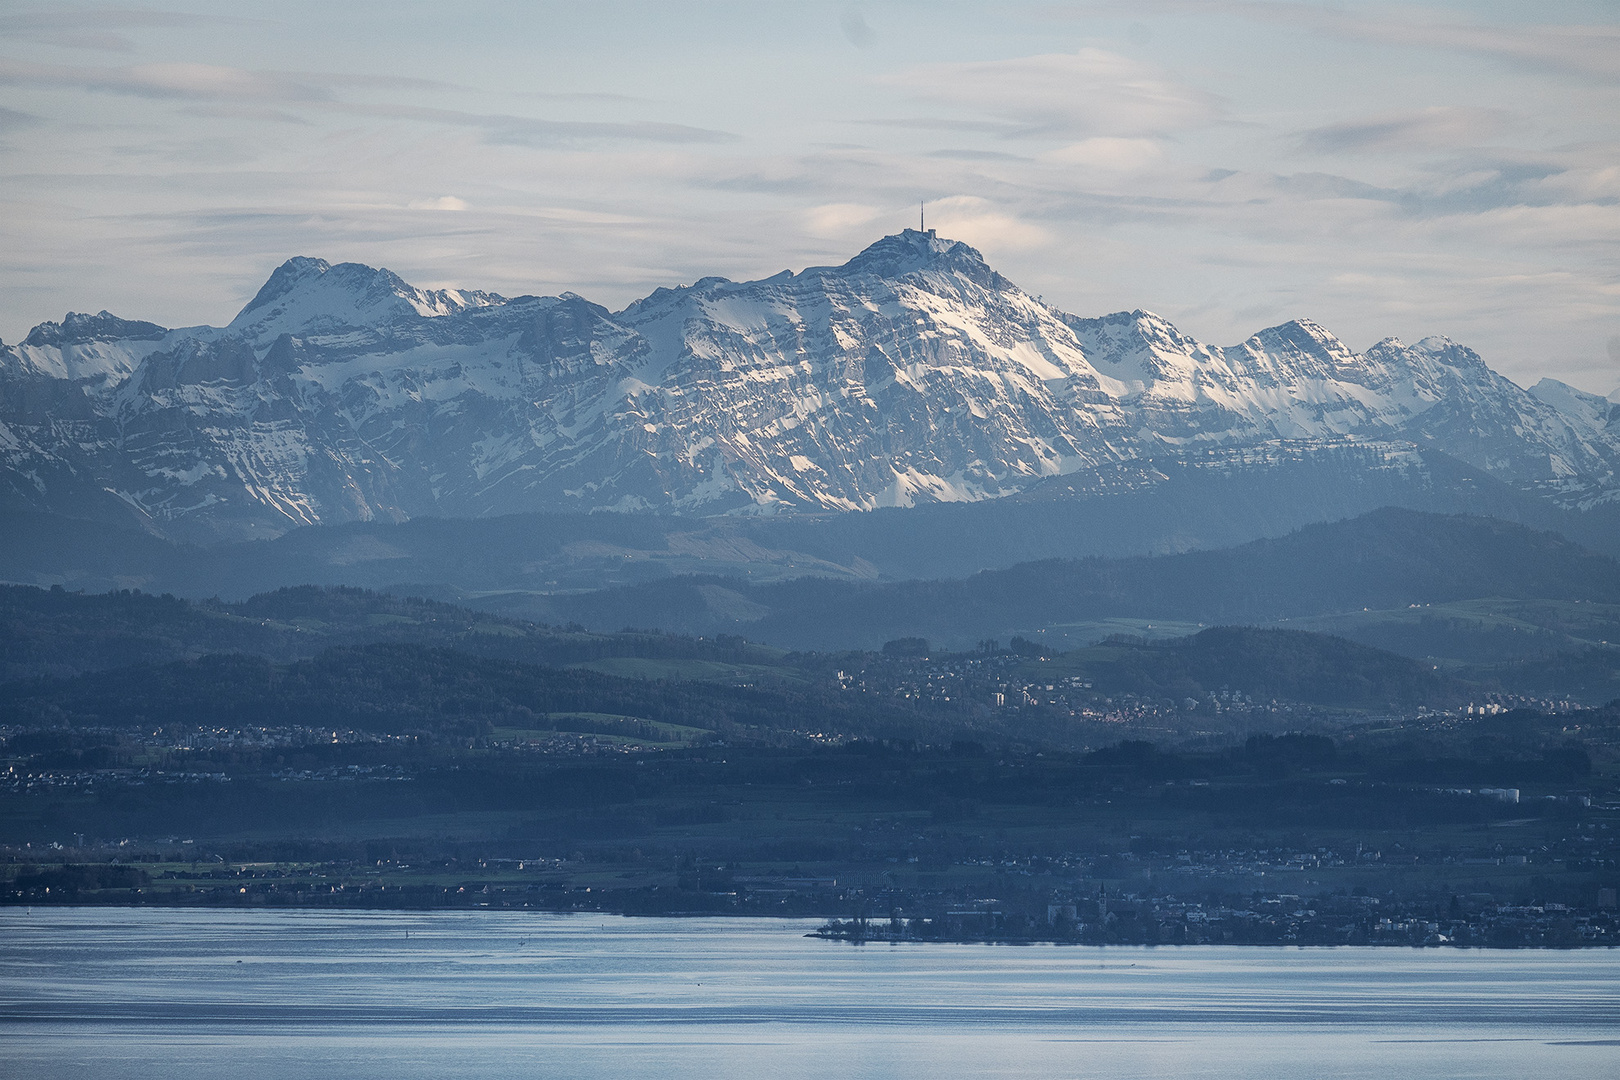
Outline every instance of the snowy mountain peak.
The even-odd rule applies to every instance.
[[[142,357],[160,347],[171,332],[154,323],[122,319],[104,310],[94,315],[68,312],[60,323],[47,321],[33,328],[21,344],[10,347],[0,346],[0,374],[15,373],[23,377],[65,381],[77,384],[93,384],[101,390],[116,385],[130,375]]]
[[[1428,335],[1415,343],[1414,348],[1433,354],[1442,354],[1450,352],[1459,352],[1472,354],[1472,350],[1460,345],[1452,339],[1444,335]]]
[[[1492,371],[1477,352],[1443,335],[1425,336],[1411,347],[1412,351],[1425,355],[1468,378],[1497,380],[1503,378]]]
[[[411,285],[392,272],[358,263],[331,264],[319,258],[296,257],[277,268],[249,304],[230,323],[228,329],[263,342],[284,334],[330,333],[355,328],[374,328],[422,318],[441,317],[505,302],[498,294],[457,290],[422,290]]]
[[[1284,351],[1303,356],[1310,355],[1326,357],[1338,363],[1353,363],[1358,359],[1355,353],[1334,335],[1310,319],[1301,318],[1262,330],[1252,340],[1259,343],[1269,351]]]
[[[965,243],[938,237],[932,229],[927,232],[907,229],[899,233],[883,237],[837,269],[842,274],[868,274],[891,279],[919,271],[939,270],[963,273],[983,284],[997,283],[991,287],[1005,287],[1008,283],[987,266],[981,253]]]
[[[1543,378],[1528,390],[1532,396],[1558,410],[1561,414],[1591,430],[1600,431],[1613,422],[1620,422],[1620,408],[1613,399],[1586,392],[1555,379]]]
[[[0,454],[13,499],[33,508],[113,497],[161,519],[253,533],[302,523],[430,514],[475,516],[533,510],[653,509],[689,513],[831,511],[1001,498],[1054,476],[1092,477],[1182,455],[1258,455],[1371,444],[1432,447],[1513,484],[1544,485],[1589,501],[1614,487],[1620,470],[1620,409],[1556,384],[1528,393],[1490,370],[1476,353],[1441,337],[1408,346],[1392,338],[1358,354],[1309,318],[1273,326],[1230,348],[1201,343],[1143,309],[1088,319],[1053,310],[996,273],[972,246],[913,229],[883,237],[847,262],[742,283],[716,277],[658,291],[614,313],[574,295],[516,298],[413,286],[386,269],[300,257],[281,264],[229,327],[173,330],[99,314],[41,326],[25,344],[0,349]]]
[[[302,283],[318,278],[331,270],[331,264],[323,259],[299,256],[288,259],[273,272],[255,296],[238,314],[232,323],[240,321],[251,312],[259,309],[290,293]]]
[[[154,323],[121,319],[103,310],[94,315],[68,312],[61,323],[45,322],[33,328],[22,343],[31,346],[66,346],[127,339],[153,340],[162,338],[167,329]]]

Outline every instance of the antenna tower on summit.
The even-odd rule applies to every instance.
[[[926,236],[933,236],[927,229],[925,222],[925,200],[919,202],[919,232]]]

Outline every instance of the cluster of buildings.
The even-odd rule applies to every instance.
[[[1054,896],[1045,905],[987,900],[891,908],[886,918],[863,916],[831,920],[817,932],[822,936],[851,941],[951,940],[958,941],[1042,941],[1085,944],[1179,945],[1186,944],[1360,945],[1483,947],[1571,947],[1620,945],[1620,916],[1613,890],[1600,890],[1595,903],[1583,908],[1552,902],[1525,905],[1436,903],[1361,896],[1321,896],[1307,899],[1295,894],[1255,894],[1240,901],[1203,901],[1166,896],[1144,897],[1129,893],[1073,899]]]

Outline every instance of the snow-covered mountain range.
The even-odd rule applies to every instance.
[[[1004,279],[970,246],[910,229],[879,241],[846,263],[742,283],[709,277],[611,312],[576,295],[507,298],[477,291],[416,289],[388,271],[299,257],[283,264],[228,326],[170,329],[100,313],[43,324],[0,352],[0,499],[4,505],[99,517],[114,500],[172,534],[269,536],[306,523],[549,510],[657,510],[696,514],[848,511],[1008,496],[1060,475],[1094,488],[1157,461],[1195,459],[1212,467],[1263,467],[1269,455],[1356,452],[1388,463],[1435,450],[1572,507],[1608,500],[1620,487],[1620,405],[1548,379],[1527,391],[1489,369],[1476,353],[1447,339],[1385,340],[1359,355],[1309,320],[1272,327],[1233,347],[1206,346],[1144,310],[1084,319],[1050,308]]]

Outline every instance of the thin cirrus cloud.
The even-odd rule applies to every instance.
[[[991,201],[977,196],[953,195],[926,202],[928,223],[943,234],[975,246],[1004,252],[1037,248],[1050,242],[1051,236],[1044,228],[1023,220]],[[829,203],[810,208],[801,216],[806,231],[816,237],[846,239],[864,235],[888,213],[886,208],[864,203]]]
[[[541,147],[614,140],[672,144],[712,144],[738,141],[738,137],[726,132],[682,124],[646,121],[562,121],[517,116],[468,114],[465,118],[448,121],[478,128],[484,132],[486,141],[494,145]]]
[[[1514,117],[1505,110],[1470,106],[1434,106],[1419,110],[1384,114],[1318,127],[1301,133],[1297,140],[1306,149],[1324,153],[1358,152],[1373,150],[1398,151],[1420,151],[1474,146],[1506,133],[1515,127]]]
[[[1109,173],[1134,173],[1160,166],[1165,158],[1165,150],[1160,140],[1148,138],[1127,138],[1115,136],[1096,136],[1044,153],[1042,160],[1057,165],[1082,167]]]
[[[274,101],[286,103],[327,101],[333,98],[332,90],[313,79],[276,72],[251,71],[238,68],[193,62],[159,63],[114,67],[92,67],[0,59],[0,84],[39,88],[67,89],[153,98]]]
[[[443,91],[463,89],[452,84],[414,77],[258,70],[196,62],[167,62],[122,66],[90,66],[51,64],[0,58],[0,84],[34,88],[66,89],[153,98],[272,101],[287,104],[335,102],[342,88]]]
[[[135,51],[138,43],[126,32],[150,29],[165,30],[210,23],[239,23],[243,20],[213,15],[160,11],[97,8],[80,10],[15,12],[0,16],[0,33],[13,40],[26,40],[63,48],[126,53]]]
[[[15,129],[35,126],[41,122],[39,117],[29,113],[0,106],[0,132]]]
[[[831,203],[812,207],[802,213],[802,219],[807,232],[816,237],[842,237],[854,231],[868,228],[883,212],[880,207],[858,203]]]
[[[1620,81],[1620,28],[1606,24],[1532,23],[1497,25],[1424,13],[1421,5],[1364,5],[1355,11],[1342,4],[1314,4],[1280,0],[1104,0],[1100,2],[1069,4],[1054,12],[1077,19],[1100,15],[1230,16],[1270,27],[1293,26],[1334,38],[1398,47],[1442,50],[1491,58],[1541,70],[1583,74],[1607,81]]]
[[[993,129],[1003,136],[1068,138],[1098,135],[1119,136],[1155,135],[1212,123],[1222,118],[1221,102],[1212,94],[1183,84],[1151,65],[1101,49],[1087,47],[1069,54],[1045,54],[1005,60],[928,64],[882,80],[915,99],[934,105],[977,113],[993,118]],[[954,116],[945,122],[961,127],[975,122]]]
[[[491,145],[543,147],[607,140],[624,140],[663,143],[710,143],[734,140],[729,133],[682,124],[647,121],[572,121],[504,114],[486,114],[430,107],[343,101],[338,92],[345,88],[396,90],[458,90],[451,84],[409,77],[255,71],[234,67],[188,62],[102,67],[45,64],[0,59],[0,84],[57,88],[191,102],[315,107],[325,111],[385,119],[424,122],[479,129]],[[289,122],[300,120],[289,112],[231,112],[233,116]]]
[[[1526,25],[1505,27],[1448,21],[1427,21],[1405,17],[1368,18],[1351,15],[1341,11],[1324,10],[1311,13],[1320,28],[1330,33],[1386,44],[1436,48],[1485,56],[1537,68],[1593,76],[1606,81],[1620,81],[1620,29],[1610,26],[1570,25]]]
[[[487,114],[420,106],[391,105],[335,104],[330,107],[332,111],[377,118],[433,123],[476,130],[482,133],[485,142],[494,145],[541,148],[585,144],[607,140],[618,140],[672,144],[718,143],[736,141],[737,136],[721,131],[674,123],[646,121],[584,121],[558,120],[503,114]]]
[[[413,200],[408,203],[408,209],[417,210],[429,210],[455,212],[461,212],[469,209],[469,204],[464,200],[456,196],[447,195],[436,197]]]
[[[966,195],[956,195],[932,201],[927,206],[938,229],[973,246],[1004,251],[1026,250],[1041,247],[1049,243],[1052,237],[1046,229],[1008,213],[992,201],[981,197]]]

